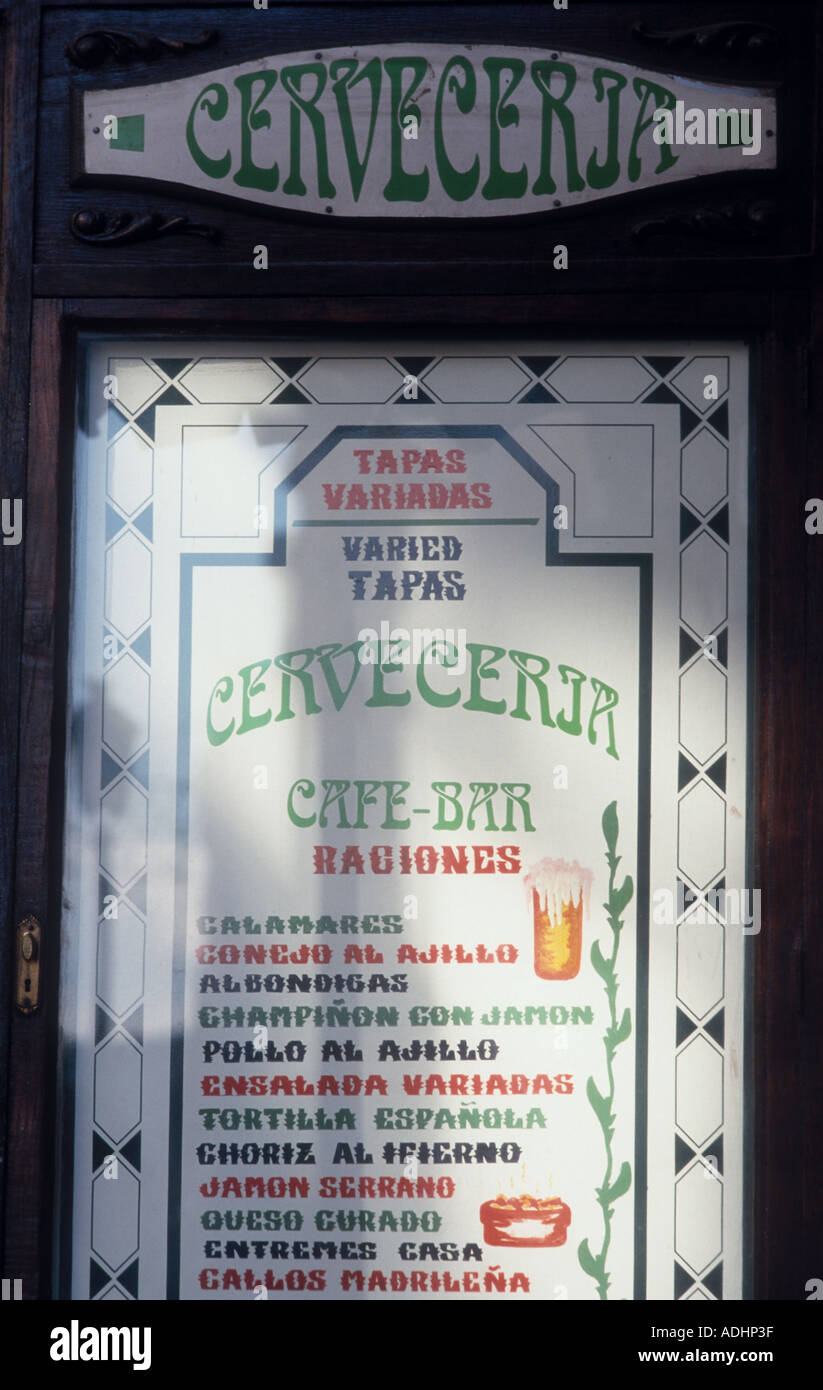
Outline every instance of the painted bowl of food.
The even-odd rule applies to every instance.
[[[571,1218],[570,1208],[559,1197],[539,1198],[528,1195],[509,1197],[501,1195],[483,1204],[480,1209],[480,1218],[483,1225],[483,1236],[485,1243],[496,1246],[513,1247],[552,1247],[564,1244]]]

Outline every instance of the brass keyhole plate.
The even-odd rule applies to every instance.
[[[36,917],[28,916],[18,924],[17,933],[16,988],[16,1006],[22,1012],[27,1014],[35,1012],[39,1004],[40,970],[40,925]]]

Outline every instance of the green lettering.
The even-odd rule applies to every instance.
[[[366,707],[403,706],[409,703],[411,699],[411,694],[408,690],[393,693],[385,691],[384,676],[404,671],[403,663],[381,661],[375,663],[373,669],[372,695],[365,701]]]
[[[437,654],[439,646],[442,650],[439,663],[448,669],[457,665],[459,656],[456,646],[446,641],[441,642],[436,638],[421,654],[417,667],[416,679],[419,692],[427,703],[437,708],[451,707],[459,701],[461,694],[459,687],[447,694],[442,694],[432,689],[428,682],[425,672],[425,663]]]
[[[357,794],[356,817],[352,828],[363,829],[368,828],[365,812],[366,807],[377,804],[377,796],[374,794],[384,786],[380,781],[372,781],[360,779],[355,782]]]
[[[234,718],[230,722],[224,730],[218,730],[214,727],[211,716],[212,705],[215,698],[225,705],[230,699],[233,692],[233,680],[226,675],[217,682],[212,692],[207,709],[206,724],[208,741],[214,746],[219,746],[229,738],[234,728]]]
[[[564,685],[573,684],[573,703],[571,716],[562,711],[558,712],[556,720],[557,725],[563,732],[577,736],[582,733],[581,712],[581,688],[586,679],[585,674],[577,669],[563,664],[557,667]]]
[[[593,677],[589,679],[596,692],[595,700],[590,716],[588,728],[588,740],[593,746],[597,741],[597,735],[594,726],[595,719],[605,714],[607,718],[609,738],[607,753],[614,758],[620,760],[616,749],[614,732],[613,711],[619,700],[618,692],[598,679]]]
[[[296,792],[308,800],[315,795],[315,785],[310,779],[302,778],[297,780],[290,789],[287,800],[287,810],[289,818],[295,825],[305,828],[313,825],[317,817],[313,812],[308,816],[302,816],[294,809],[293,798]]]
[[[407,829],[411,823],[410,818],[399,818],[395,816],[394,811],[395,806],[405,805],[406,799],[404,794],[410,787],[410,782],[404,781],[386,781],[384,784],[386,796],[385,806],[386,810],[386,815],[380,829]]]
[[[527,680],[533,684],[538,693],[541,723],[549,727],[555,727],[554,721],[551,717],[548,692],[543,679],[550,669],[550,662],[545,658],[538,655],[511,650],[509,655],[517,670],[516,698],[515,707],[511,711],[511,717],[529,721],[531,718],[526,709]],[[537,662],[539,668],[536,672],[529,670],[528,663]]]
[[[619,73],[603,68],[595,68],[593,75],[593,81],[596,101],[601,102],[605,95],[608,105],[607,138],[607,149],[605,162],[601,165],[597,159],[597,147],[594,148],[587,164],[586,175],[589,186],[598,189],[610,187],[618,181],[620,170],[618,150],[619,144],[619,115],[620,93],[627,84],[627,79]],[[613,84],[607,88],[605,84],[608,80]]]
[[[431,785],[438,798],[437,803],[437,817],[432,827],[433,829],[454,831],[460,828],[463,818],[462,808],[460,802],[461,784],[456,782],[444,782],[434,781]],[[447,819],[446,814],[447,806],[455,813],[451,819]]]
[[[250,702],[252,698],[265,692],[265,687],[262,681],[262,677],[271,665],[271,660],[267,659],[240,669],[238,673],[243,679],[242,694],[242,718],[237,730],[238,735],[266,725],[271,719],[271,708],[266,709],[262,714],[252,716],[250,708]]]
[[[337,828],[351,828],[346,812],[344,797],[351,784],[347,779],[322,779],[321,785],[324,790],[324,796],[317,824],[324,828],[328,825],[327,811],[336,803],[338,807],[338,819]]]
[[[528,797],[531,790],[531,784],[502,782],[500,787],[506,797],[506,818],[501,830],[505,832],[511,832],[515,831],[513,808],[516,803],[521,809],[523,821],[523,829],[528,832],[534,831],[534,826],[531,819]]]
[[[634,91],[640,101],[640,105],[630,146],[627,163],[628,178],[634,183],[640,176],[642,166],[637,150],[640,137],[654,122],[654,112],[658,109],[665,108],[674,109],[676,103],[674,95],[671,91],[644,78],[638,77],[633,80]],[[660,148],[662,157],[653,173],[659,174],[671,168],[679,157],[672,153],[670,146],[664,143]],[[651,114],[645,119],[647,108],[651,105]]]
[[[540,172],[531,191],[536,194],[551,194],[557,191],[557,186],[551,174],[553,119],[557,117],[563,136],[566,161],[566,184],[569,192],[581,191],[586,187],[577,164],[575,123],[573,114],[566,104],[576,84],[576,72],[571,64],[547,60],[539,60],[531,64],[532,79],[543,97],[542,110],[542,128]],[[566,79],[563,93],[556,97],[551,94],[551,78],[556,72]]]
[[[275,722],[295,717],[290,705],[291,677],[296,676],[303,688],[306,714],[321,713],[321,707],[315,699],[313,680],[306,672],[306,668],[310,665],[315,655],[314,649],[301,649],[290,653],[282,654],[274,658],[274,665],[285,673],[282,681],[281,710],[275,717]],[[301,657],[305,658],[301,666],[296,667],[292,664],[293,660]]]
[[[475,812],[486,806],[486,821],[485,830],[495,831],[498,829],[495,819],[492,798],[497,790],[497,782],[469,782],[469,790],[473,793],[466,819],[466,826],[468,830],[475,830],[477,823]]]
[[[225,177],[231,168],[231,155],[229,151],[220,159],[212,159],[203,152],[196,141],[194,130],[195,117],[198,110],[205,110],[212,121],[218,122],[223,120],[228,111],[229,101],[227,89],[218,83],[210,83],[202,90],[194,102],[187,122],[186,131],[187,144],[191,155],[198,167],[211,178],[218,179]],[[209,93],[214,93],[214,97],[210,100]]]
[[[241,93],[241,160],[240,167],[234,177],[234,182],[240,186],[272,191],[277,188],[279,177],[277,162],[269,169],[264,169],[254,163],[252,152],[252,131],[271,128],[272,122],[271,114],[267,111],[261,111],[260,106],[276,84],[277,73],[272,70],[258,73],[246,74],[235,79],[235,85]],[[254,86],[262,82],[262,89],[257,99],[253,100]]]
[[[505,700],[491,701],[480,694],[480,682],[482,678],[497,680],[501,677],[499,671],[493,669],[493,663],[499,661],[505,654],[505,648],[472,643],[466,643],[467,649],[471,654],[470,687],[470,697],[463,705],[463,709],[499,714],[504,713],[506,708]],[[490,660],[484,660],[482,655],[486,652],[491,653]]]
[[[358,65],[356,59],[348,58],[335,60],[330,67],[334,95],[336,100],[347,164],[354,200],[358,201],[370,156],[376,125],[382,79],[382,69],[380,59],[375,57],[365,64],[357,76],[353,77]],[[364,156],[361,162],[358,153],[355,132],[349,101],[349,91],[365,79],[369,82],[371,95],[370,118]]]
[[[489,77],[491,94],[490,107],[491,128],[490,133],[490,168],[489,175],[481,191],[484,198],[490,200],[501,198],[521,198],[525,192],[528,182],[528,174],[525,162],[517,171],[504,170],[501,163],[500,131],[511,126],[519,126],[519,109],[507,101],[520,82],[525,72],[525,64],[522,59],[488,58],[482,64]],[[511,75],[511,79],[501,97],[500,86],[500,75],[505,68]]]
[[[361,670],[360,652],[365,643],[356,641],[343,648],[340,643],[330,643],[316,648],[316,654],[334,705],[335,710],[339,711],[343,706],[350,693]],[[342,689],[335,670],[332,658],[350,653],[353,658],[351,677],[346,687]]]
[[[444,93],[447,89],[454,94],[458,110],[463,114],[469,113],[474,107],[476,99],[476,75],[470,62],[462,56],[456,56],[450,60],[443,71],[437,93],[435,109],[434,144],[437,167],[441,183],[448,196],[455,201],[464,201],[476,191],[480,173],[480,158],[476,156],[470,169],[460,172],[452,165],[448,157],[443,136],[442,122]],[[462,85],[457,70],[461,71],[463,76]]]
[[[283,186],[283,194],[305,196],[307,189],[301,175],[301,112],[308,120],[314,135],[318,188],[318,196],[329,198],[336,196],[336,190],[329,176],[327,142],[324,116],[317,109],[317,103],[326,85],[326,69],[322,63],[309,63],[281,69],[281,81],[292,100],[290,111],[290,166],[289,175]],[[304,97],[300,90],[303,79],[306,75],[316,77],[316,88],[310,97]]]
[[[385,59],[384,65],[390,80],[391,94],[390,177],[382,192],[387,201],[404,201],[421,202],[425,200],[429,187],[429,173],[427,168],[416,174],[409,173],[402,166],[402,154],[404,141],[402,120],[410,116],[419,124],[421,117],[420,109],[412,101],[413,95],[428,73],[428,60],[423,57]],[[405,70],[410,70],[413,75],[411,83],[404,90],[402,78]]]

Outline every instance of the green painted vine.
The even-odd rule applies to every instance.
[[[632,1026],[630,1009],[624,1009],[619,1024],[617,1018],[618,976],[616,970],[623,914],[633,895],[633,883],[630,876],[625,877],[619,888],[615,881],[620,858],[616,853],[619,828],[616,802],[612,802],[603,812],[602,827],[607,849],[606,858],[610,873],[607,902],[603,904],[612,934],[612,955],[605,957],[597,940],[593,942],[590,956],[593,967],[603,980],[609,1008],[609,1022],[603,1037],[608,1089],[604,1095],[592,1075],[588,1077],[586,1089],[588,1099],[600,1125],[604,1139],[606,1162],[602,1185],[595,1189],[603,1215],[603,1236],[599,1253],[592,1253],[587,1237],[578,1246],[579,1263],[584,1272],[595,1281],[600,1300],[607,1300],[611,1280],[607,1268],[614,1203],[629,1191],[632,1180],[632,1168],[625,1160],[614,1178],[613,1140],[615,1123],[614,1104],[615,1093],[614,1060],[618,1047],[630,1037]]]

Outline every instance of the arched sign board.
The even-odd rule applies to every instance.
[[[748,1293],[743,1257],[747,1118],[745,946],[761,925],[747,865],[748,669],[748,349],[733,342],[633,344],[435,343],[410,359],[399,344],[193,342],[95,341],[85,371],[87,431],[78,442],[62,984],[61,1297],[168,1299],[737,1299]]]
[[[500,46],[417,43],[280,54],[176,80],[76,94],[73,182],[175,189],[292,213],[377,219],[499,218],[535,214],[708,176],[777,168],[776,100],[774,88],[735,87],[679,77],[585,55]]]

